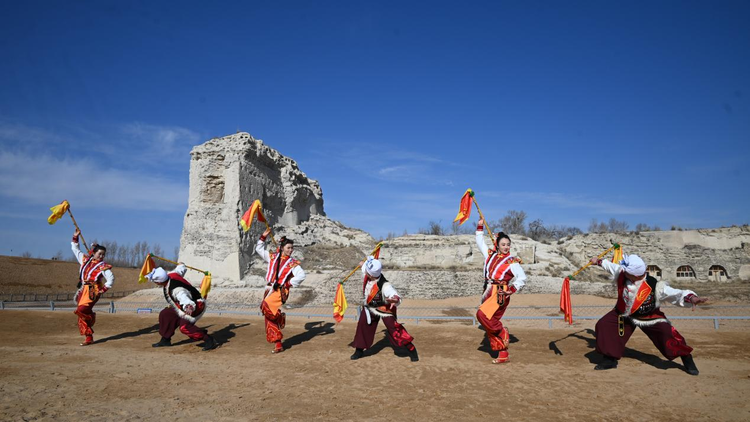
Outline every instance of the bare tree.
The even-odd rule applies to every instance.
[[[21,257],[26,258],[32,258],[32,253],[28,251],[26,251],[21,254]]]
[[[651,229],[647,224],[643,223],[638,223],[635,228],[635,231],[638,232],[650,231]]]
[[[609,222],[608,227],[609,232],[614,233],[623,233],[628,231],[629,225],[627,222],[623,221],[616,220],[615,218],[610,218]]]
[[[543,220],[537,219],[529,223],[527,232],[528,236],[534,240],[540,240],[547,237],[547,231],[543,224]]]
[[[509,210],[507,214],[500,221],[500,226],[505,233],[515,234],[526,235],[525,225],[525,221],[528,215],[523,211]]]

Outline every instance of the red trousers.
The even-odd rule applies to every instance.
[[[283,339],[283,334],[281,330],[285,327],[285,314],[279,309],[274,315],[271,310],[264,300],[261,304],[261,310],[264,316],[265,327],[266,331],[266,338],[269,343],[274,343]]]
[[[626,344],[636,327],[628,318],[624,318],[623,335],[619,336],[619,324],[617,311],[613,309],[598,321],[595,328],[596,342],[596,351],[604,355],[618,360],[622,357]],[[679,332],[668,322],[660,322],[653,325],[639,327],[649,338],[658,349],[670,361],[677,357],[690,355],[693,349],[687,345],[685,340]]]
[[[367,324],[367,311],[363,308],[360,314],[354,340],[349,346],[359,349],[368,349],[372,346],[379,321],[382,318],[370,312],[371,324]],[[387,332],[386,336],[393,347],[407,347],[412,343],[414,339],[396,319],[395,310],[392,317],[382,317]]]
[[[94,302],[87,305],[82,305],[78,306],[74,312],[78,317],[78,325],[80,334],[86,336],[91,336],[94,332],[93,327],[95,323],[96,319],[96,314],[93,310]]]
[[[203,340],[207,334],[207,331],[199,328],[189,321],[179,317],[179,315],[171,308],[164,308],[159,315],[159,331],[161,336],[168,339],[172,337],[178,327],[183,334],[194,340]]]
[[[495,312],[491,317],[487,317],[482,310],[477,310],[476,318],[485,330],[492,350],[497,351],[507,350],[509,340],[509,335],[508,331],[502,324],[501,319],[508,306],[510,301],[510,297],[506,295],[504,302]]]

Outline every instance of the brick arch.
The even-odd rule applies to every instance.
[[[676,273],[676,277],[679,278],[696,278],[695,272],[691,266],[689,265],[682,265],[677,268]]]

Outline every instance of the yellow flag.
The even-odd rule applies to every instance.
[[[149,274],[155,267],[155,263],[150,253],[146,258],[142,267],[138,280],[139,284],[146,283],[148,280],[145,275]]]
[[[48,223],[51,225],[55,224],[64,214],[69,209],[70,205],[66,199],[59,204],[50,208],[52,213],[48,219]]]
[[[203,278],[200,285],[200,292],[203,299],[206,299],[209,292],[210,292],[211,288],[211,283],[212,277],[210,273],[206,273]]]
[[[623,253],[621,245],[619,245],[619,244],[615,246],[612,263],[619,264],[623,259]]]
[[[348,307],[347,299],[346,300],[342,283],[338,283],[338,286],[336,291],[335,296],[333,307],[333,316],[338,324],[344,317],[345,312]]]

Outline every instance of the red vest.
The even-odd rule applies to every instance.
[[[495,284],[506,284],[515,277],[510,270],[510,265],[513,263],[522,263],[521,259],[509,255],[502,255],[491,250],[484,264],[484,275],[485,281],[491,280]]]
[[[281,286],[284,286],[291,277],[293,268],[299,265],[299,261],[291,257],[289,257],[282,262],[281,255],[280,253],[271,253],[266,276],[267,286],[270,286],[276,283]]]
[[[86,284],[92,284],[96,282],[103,271],[111,269],[113,267],[104,261],[95,260],[90,255],[84,255],[84,259],[79,272],[79,280]]]

